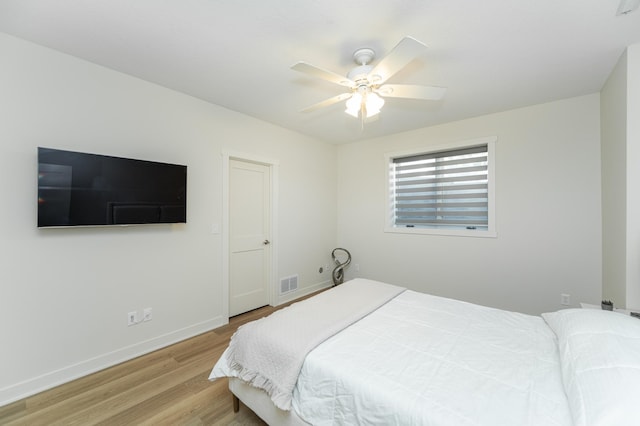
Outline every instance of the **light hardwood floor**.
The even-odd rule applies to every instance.
[[[211,369],[228,344],[230,337],[240,325],[267,315],[280,308],[264,307],[230,319],[230,324],[206,333],[27,398],[0,408],[0,425],[194,425],[262,425],[266,424],[242,404],[238,413],[233,413],[232,398],[226,379],[211,382],[207,379]]]

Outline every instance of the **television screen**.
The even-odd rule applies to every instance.
[[[186,223],[187,166],[179,165],[38,147],[38,227],[117,225],[160,223]]]

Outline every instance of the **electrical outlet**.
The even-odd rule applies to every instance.
[[[571,304],[570,301],[570,295],[568,294],[561,294],[561,305],[565,306],[569,306]]]
[[[137,324],[139,322],[138,319],[138,315],[137,311],[132,311],[127,314],[127,325],[130,326]]]
[[[354,264],[355,272],[359,272],[360,270],[360,265],[358,264]]]
[[[143,312],[143,321],[148,321],[152,320],[153,317],[152,312],[152,308],[145,308]]]

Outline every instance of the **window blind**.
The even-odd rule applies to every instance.
[[[488,147],[483,145],[403,157],[393,158],[391,175],[394,198],[394,222],[396,226],[415,227],[426,227],[487,230],[488,226]]]

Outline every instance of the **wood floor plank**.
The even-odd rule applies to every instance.
[[[26,401],[25,399],[0,407],[0,424],[2,424],[4,419],[5,422],[15,420],[24,416],[27,411]]]
[[[206,424],[202,418],[210,412],[215,404],[223,405],[223,412],[228,411],[228,404],[231,403],[228,389],[222,386],[209,386],[197,392],[190,391],[187,397],[173,403],[167,408],[141,420],[138,424],[153,426],[160,424],[185,424],[196,420],[202,424]]]
[[[113,416],[113,413],[119,413],[130,409],[137,406],[143,411],[145,401],[152,400],[167,391],[181,384],[186,378],[190,378],[199,373],[201,373],[204,367],[199,364],[188,364],[171,370],[140,385],[131,388],[103,401],[97,403],[86,409],[79,412],[73,413],[63,419],[66,425],[76,425],[97,424]]]
[[[96,388],[119,380],[125,377],[133,378],[132,374],[145,369],[158,362],[163,362],[168,359],[166,354],[161,350],[131,360],[97,372],[68,383],[40,393],[28,398],[25,400],[29,411],[36,411],[64,401],[68,402],[70,398],[90,391]]]
[[[67,385],[60,387],[68,398],[55,404],[36,405],[35,408],[30,407],[23,417],[22,421],[32,424],[49,424],[64,419],[70,413],[77,413],[88,407],[93,406],[145,383],[173,369],[177,368],[179,364],[174,359],[163,357],[151,357],[149,365],[142,365],[134,364],[139,370],[127,368],[128,374],[122,376],[116,373],[117,379],[109,381],[100,380],[94,385],[87,383],[75,388],[73,381],[69,385],[71,389],[64,389]]]

